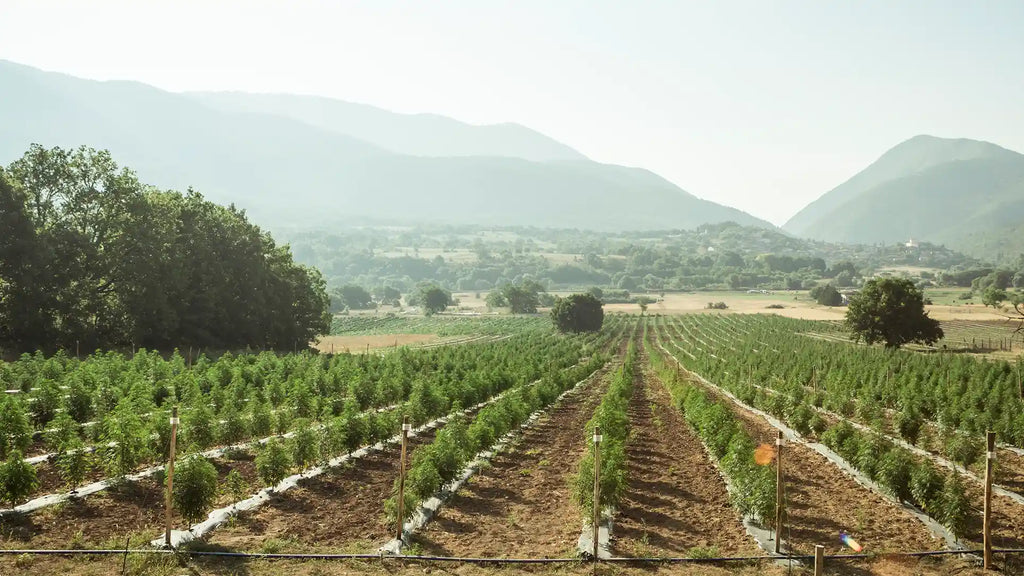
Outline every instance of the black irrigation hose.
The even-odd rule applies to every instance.
[[[495,558],[406,555],[309,553],[256,553],[217,551],[154,549],[0,549],[0,555],[99,555],[143,554],[166,555],[182,554],[192,557],[208,557],[266,559],[312,559],[327,560],[334,559],[389,560],[449,562],[472,564],[540,564],[583,563],[592,561],[579,558]],[[639,558],[617,557],[599,560],[603,563],[706,563],[793,560],[800,561],[814,561],[814,555],[774,555],[768,556],[717,557],[707,558],[669,557],[645,557]],[[826,555],[826,560],[855,560],[900,557],[929,557],[933,556],[979,554],[984,551],[978,550],[953,550],[871,554]],[[1024,554],[1024,548],[1018,549],[992,549],[993,554]]]

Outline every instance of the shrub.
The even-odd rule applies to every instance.
[[[6,394],[0,394],[0,458],[5,458],[14,451],[25,451],[31,442],[32,428],[27,413],[20,401]]]
[[[901,448],[893,448],[879,459],[876,473],[879,483],[894,497],[906,501],[912,499],[911,484],[911,477],[913,462],[908,452]]]
[[[224,491],[236,502],[245,498],[249,490],[248,484],[237,470],[232,469],[225,478],[224,485]]]
[[[241,415],[233,403],[229,403],[221,410],[220,419],[224,421],[219,424],[219,430],[218,437],[221,444],[228,445],[237,443],[243,440],[249,436],[249,424]]]
[[[297,419],[293,424],[296,429],[291,441],[292,447],[292,460],[299,467],[303,469],[310,465],[319,458],[320,448],[316,435],[308,419]]]
[[[920,435],[921,429],[923,425],[923,420],[917,412],[908,408],[904,408],[897,413],[895,419],[896,428],[900,436],[906,441],[911,444],[916,444]]]
[[[20,450],[14,450],[10,454],[6,462],[0,465],[0,500],[8,501],[13,506],[25,498],[35,490],[38,484],[35,468],[30,464],[24,461],[24,457]]]
[[[957,539],[965,538],[970,514],[970,506],[963,483],[958,474],[954,471],[945,481],[939,500],[938,518],[950,531]]]
[[[257,473],[262,481],[267,485],[273,488],[287,476],[292,466],[292,458],[285,446],[276,438],[271,438],[262,448],[256,458],[256,465]]]
[[[258,437],[263,437],[268,435],[272,432],[274,421],[271,409],[268,403],[264,400],[255,402],[251,404],[250,413],[252,434]]]
[[[106,417],[102,423],[103,430],[101,437],[103,443],[102,454],[104,461],[104,466],[108,474],[116,478],[120,478],[132,472],[135,468],[149,457],[146,429],[134,408],[127,402],[121,402],[114,411]]]
[[[45,432],[46,444],[52,451],[59,452],[64,445],[73,437],[79,437],[80,424],[73,419],[68,413],[62,412],[55,417],[50,424],[50,428]]]
[[[931,515],[936,516],[941,507],[938,497],[942,494],[944,486],[944,478],[928,462],[922,462],[914,467],[911,473],[911,494],[916,505]]]
[[[979,460],[984,451],[981,441],[968,433],[963,431],[959,431],[948,436],[945,447],[946,454],[949,458],[967,468]]]
[[[218,488],[218,475],[215,467],[204,457],[197,455],[192,455],[183,460],[176,469],[175,473],[172,499],[174,504],[185,520],[191,524],[197,522],[203,518],[212,506],[216,499]]]
[[[81,485],[91,465],[91,455],[87,452],[81,439],[77,435],[69,438],[61,446],[56,457],[56,465],[62,479],[66,485],[73,489]]]
[[[182,432],[187,444],[203,449],[213,445],[216,437],[212,411],[202,399],[197,404],[184,414],[182,420]]]

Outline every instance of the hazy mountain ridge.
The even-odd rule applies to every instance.
[[[1004,227],[1017,225],[1024,216],[1024,156],[991,143],[965,139],[945,139],[928,136],[918,136],[896,146],[867,168],[803,209],[782,227],[785,231],[802,236],[829,241],[867,243],[905,241],[910,238],[948,244],[977,255],[987,236],[1001,234]]]
[[[137,171],[143,181],[162,187],[182,189],[191,185],[215,202],[234,202],[264,225],[326,224],[359,220],[402,223],[430,222],[571,227],[609,230],[683,228],[725,221],[775,228],[749,214],[695,197],[646,170],[601,164],[582,159],[538,161],[500,156],[429,157],[399,154],[328,127],[320,127],[282,115],[242,111],[229,113],[187,95],[171,93],[139,83],[90,81],[0,61],[0,82],[5,97],[0,103],[0,164],[19,158],[31,143],[75,147],[82,144],[110,150],[118,162]]]
[[[513,123],[473,125],[435,114],[400,114],[372,106],[323,97],[282,94],[258,94],[238,92],[193,92],[186,95],[225,112],[249,112],[284,116],[316,127],[350,135],[396,153],[432,157],[491,156],[512,157],[538,161],[563,160],[586,160],[585,156],[572,148],[527,127]]]

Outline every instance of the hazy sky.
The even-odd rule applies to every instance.
[[[987,140],[1024,152],[1024,1],[723,1],[497,1],[405,2],[154,0],[0,0],[0,58],[95,79],[134,79],[171,90],[235,90],[319,94],[405,112],[435,112],[473,123],[520,122],[569,144],[595,160],[650,168],[696,195],[740,208],[779,224],[811,200],[848,178],[896,143],[920,133]]]

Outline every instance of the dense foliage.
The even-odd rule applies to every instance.
[[[595,332],[600,330],[604,319],[603,303],[588,292],[583,294],[573,294],[564,298],[557,298],[551,310],[550,315],[554,324],[559,331],[572,333],[589,332]]]
[[[17,350],[86,350],[131,345],[166,349],[188,345],[219,348],[304,348],[312,338],[330,328],[325,284],[317,270],[295,264],[287,246],[277,246],[270,235],[248,221],[243,211],[212,204],[191,190],[186,193],[159,191],[140,183],[132,171],[119,168],[108,153],[82,147],[74,151],[36,146],[0,173],[0,295],[0,347]]]
[[[937,341],[943,337],[943,332],[937,320],[931,319],[925,311],[923,293],[909,279],[891,278],[870,279],[860,292],[852,297],[846,315],[847,325],[856,338],[870,344],[882,342],[889,348],[898,348],[906,343],[916,342],[929,344]]]
[[[357,228],[295,234],[288,236],[298,261],[319,267],[333,287],[354,283],[377,291],[388,285],[410,294],[419,282],[431,282],[458,291],[489,291],[527,280],[535,280],[550,290],[579,290],[594,286],[638,292],[647,291],[755,288],[772,289],[808,289],[828,279],[841,288],[857,285],[874,271],[895,265],[944,269],[979,267],[980,262],[939,246],[925,244],[908,248],[903,243],[887,245],[843,245],[803,240],[761,228],[725,223],[684,230],[608,233],[580,230],[528,228],[492,228],[441,226],[409,228]]]

